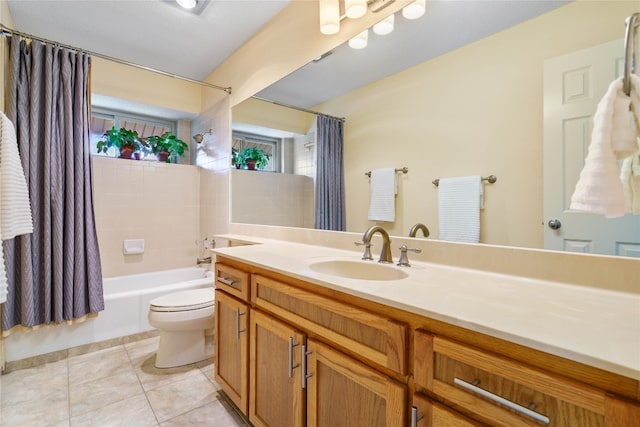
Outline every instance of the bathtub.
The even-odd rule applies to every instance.
[[[103,280],[105,308],[98,316],[73,325],[62,325],[47,327],[26,333],[16,332],[5,339],[6,362],[13,361],[74,347],[152,330],[147,320],[147,315],[150,301],[158,296],[183,290],[214,286],[213,272],[203,268],[193,267],[109,278]]]

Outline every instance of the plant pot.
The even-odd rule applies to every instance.
[[[161,151],[157,153],[157,155],[158,161],[163,162],[167,162],[167,160],[169,156],[169,152],[165,151]]]
[[[256,161],[250,160],[246,160],[247,169],[250,170],[256,170]]]
[[[127,146],[122,146],[124,147],[120,147],[119,152],[120,150],[120,158],[129,159],[131,159],[135,148]]]
[[[134,159],[136,160],[140,160],[141,158],[141,153],[139,152],[135,152],[134,155]]]

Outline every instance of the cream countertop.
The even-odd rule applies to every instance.
[[[311,271],[309,265],[313,262],[335,258],[362,262],[360,252],[276,240],[247,238],[245,243],[253,242],[260,244],[214,249],[214,253],[332,289],[479,332],[635,379],[640,381],[640,295],[526,278],[424,262],[411,261],[412,267],[401,269],[410,275],[405,279],[393,281],[370,281],[340,278]]]

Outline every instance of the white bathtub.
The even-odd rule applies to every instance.
[[[73,347],[97,342],[147,331],[152,329],[147,320],[149,304],[152,299],[158,296],[182,290],[214,286],[213,273],[203,268],[193,267],[103,279],[105,310],[100,312],[99,316],[74,325],[62,325],[40,329],[26,333],[15,332],[5,339],[6,361],[13,361]]]

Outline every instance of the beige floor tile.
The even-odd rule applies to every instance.
[[[160,424],[161,427],[205,426],[216,427],[244,427],[247,425],[232,411],[228,411],[221,401],[216,401],[190,411],[182,415],[178,416]]]
[[[96,352],[72,357],[68,359],[69,367],[69,384],[78,384],[95,380],[115,375],[131,368],[130,362],[124,346],[119,346],[102,350]]]
[[[131,362],[134,366],[141,364],[145,360],[155,355],[157,351],[159,342],[159,336],[154,337],[126,344],[124,346]]]
[[[39,427],[48,426],[68,426],[69,412],[69,405],[68,392],[66,386],[58,389],[52,389],[41,383],[40,386],[43,389],[37,395],[31,394],[31,400],[20,401],[15,403],[7,403],[3,394],[1,426]],[[7,387],[3,387],[3,391],[7,391]]]
[[[158,425],[157,421],[145,396],[143,394],[132,398],[123,400],[104,406],[98,409],[70,419],[72,427],[120,427],[153,427]]]
[[[41,389],[43,384],[50,388],[56,388],[68,385],[68,373],[67,360],[59,361],[38,366],[19,370],[8,373],[1,376],[3,387],[10,393],[27,388]],[[1,395],[4,399],[5,394]]]
[[[163,422],[215,401],[217,393],[211,382],[198,370],[192,371],[198,375],[192,374],[188,377],[154,389],[147,391],[147,396],[153,410],[159,422]]]
[[[109,404],[139,396],[144,396],[144,392],[133,370],[129,367],[129,371],[103,378],[77,384],[71,383],[69,388],[70,402],[70,416],[75,417],[91,411],[95,411]]]
[[[146,392],[160,387],[164,387],[171,383],[194,377],[204,376],[196,364],[192,364],[174,368],[157,368],[154,366],[155,360],[155,355],[146,359],[139,365],[135,365],[135,371],[143,387]]]

